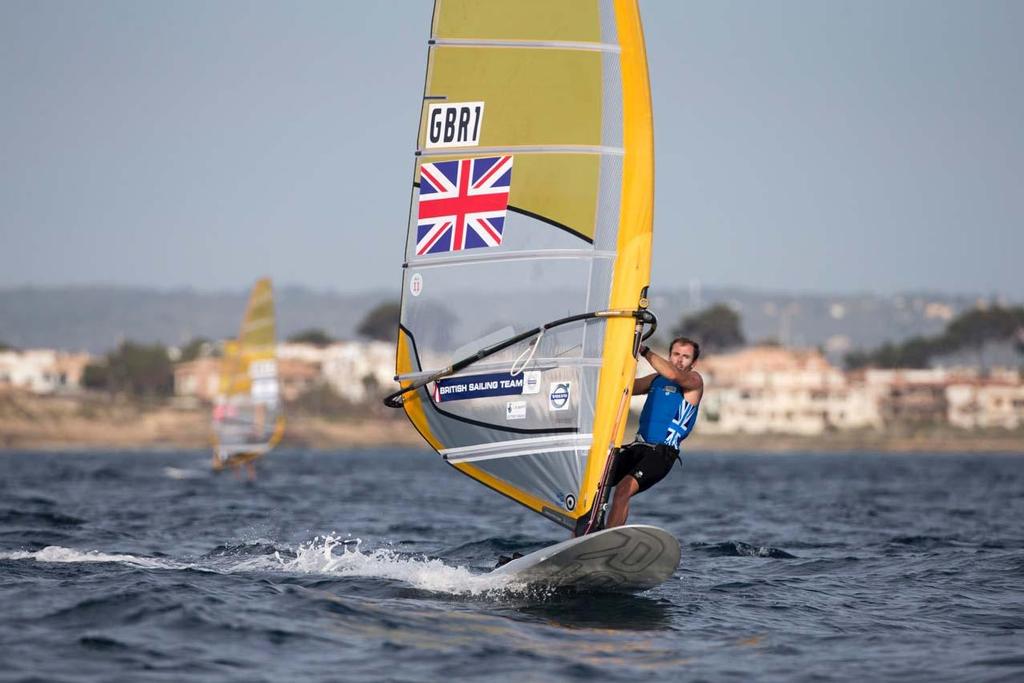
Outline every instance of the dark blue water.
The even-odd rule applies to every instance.
[[[730,455],[689,454],[662,484],[635,499],[632,521],[659,525],[683,540],[683,563],[672,581],[640,595],[572,596],[507,588],[483,576],[499,553],[530,550],[565,539],[562,530],[475,484],[423,450],[330,453],[277,452],[263,462],[254,485],[208,473],[206,453],[0,454],[0,681],[177,681],[700,680],[1024,680],[1024,456]]]

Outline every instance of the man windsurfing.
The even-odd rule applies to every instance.
[[[641,413],[636,441],[621,448],[617,455],[608,483],[616,487],[606,522],[606,528],[624,525],[628,517],[630,497],[648,489],[666,476],[679,456],[679,444],[691,433],[696,422],[704,387],[703,378],[693,368],[700,354],[699,343],[683,336],[671,341],[668,359],[664,358],[641,344],[639,351],[656,372],[634,380],[633,395],[646,394],[647,398]]]

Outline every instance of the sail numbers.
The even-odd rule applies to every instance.
[[[430,148],[477,146],[479,143],[484,106],[483,102],[431,104],[428,111],[425,147]]]

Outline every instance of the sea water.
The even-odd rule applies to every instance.
[[[682,564],[671,581],[637,595],[571,595],[527,587],[486,575],[499,555],[533,550],[566,539],[566,531],[470,481],[428,451],[383,449],[323,453],[278,451],[259,463],[255,483],[210,473],[205,452],[0,453],[0,681],[165,681],[712,680],[1024,680],[1024,457],[1011,455],[742,454],[687,453],[665,481],[633,501],[631,521],[663,527],[683,542]]]

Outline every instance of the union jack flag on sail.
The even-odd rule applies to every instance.
[[[506,156],[456,160],[421,164],[416,251],[417,256],[428,254],[496,246],[501,245],[504,223],[509,197],[513,156]]]

